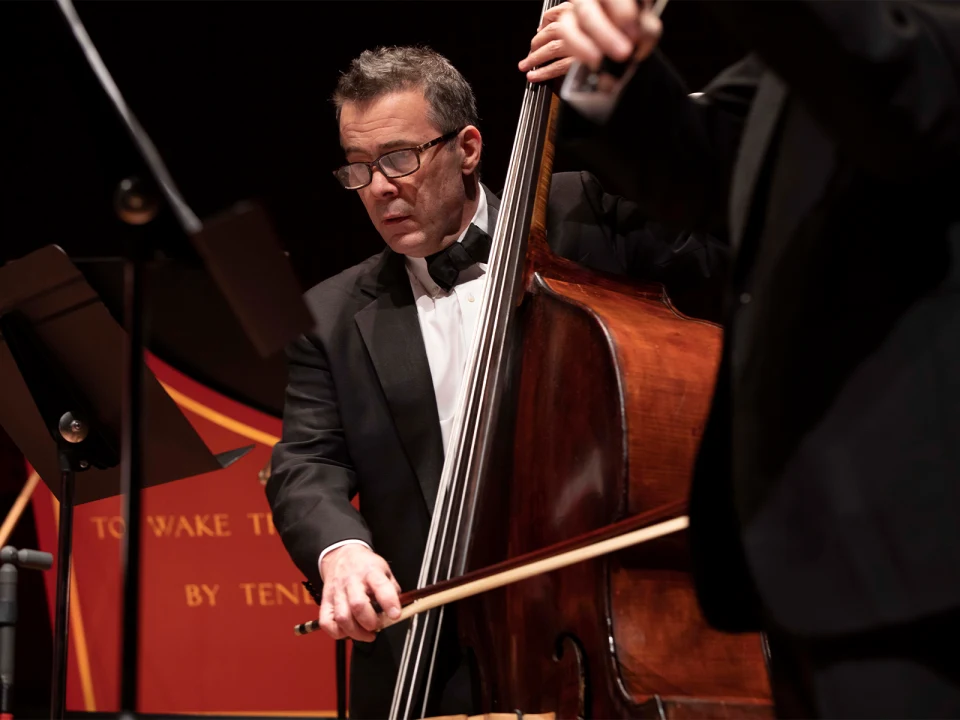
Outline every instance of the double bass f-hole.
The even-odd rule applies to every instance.
[[[589,720],[589,710],[591,706],[589,669],[588,660],[581,643],[572,633],[563,633],[556,638],[553,660],[563,667],[570,669],[566,672],[560,670],[563,677],[560,686],[565,694],[575,690],[575,698],[566,696],[558,698],[557,707],[571,707],[574,703],[577,708],[576,720]],[[569,675],[574,675],[572,683]]]

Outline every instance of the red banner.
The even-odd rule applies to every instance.
[[[334,642],[321,633],[296,638],[294,625],[317,617],[317,606],[301,585],[302,577],[288,557],[275,530],[259,476],[280,433],[280,421],[225,398],[150,357],[150,367],[211,450],[217,453],[253,444],[255,448],[227,469],[145,490],[141,569],[140,668],[140,711],[151,713],[263,713],[335,715]],[[79,506],[75,510],[67,710],[112,711],[119,706],[120,538],[124,530],[119,497]],[[57,500],[42,483],[32,499],[42,549],[57,554]],[[51,613],[54,607],[56,569],[45,573]]]

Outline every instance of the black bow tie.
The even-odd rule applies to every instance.
[[[426,257],[427,269],[432,279],[444,290],[448,291],[456,284],[459,273],[477,263],[487,263],[491,245],[491,237],[475,225],[471,223],[463,240],[452,244],[442,251]]]

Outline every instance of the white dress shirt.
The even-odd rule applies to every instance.
[[[487,263],[479,263],[459,273],[457,283],[449,292],[442,290],[429,275],[425,259],[407,257],[406,266],[412,289],[435,393],[444,452],[447,450],[466,359],[477,327],[486,280]],[[487,203],[484,190],[480,187],[478,205],[472,223],[485,232],[490,233]],[[349,539],[327,546],[320,555],[318,564],[328,552],[347,544],[358,543],[370,547],[360,539]],[[456,240],[461,243],[466,234],[465,230]]]

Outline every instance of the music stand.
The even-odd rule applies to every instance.
[[[152,141],[124,99],[89,36],[71,0],[56,0],[65,20],[145,164],[153,182],[242,325],[248,338],[263,357],[275,352],[313,325],[313,319],[302,297],[298,282],[262,207],[255,202],[240,203],[204,223],[187,205]],[[142,485],[156,484],[159,471],[152,464],[163,459],[142,452],[144,438],[154,441],[155,426],[145,431],[140,404],[151,400],[143,394],[158,386],[155,380],[143,387],[143,269],[153,250],[145,234],[131,234],[124,256],[125,264],[124,299],[125,350],[122,425],[122,487],[126,530],[122,539],[123,615],[121,638],[120,716],[129,718],[136,714],[138,667],[138,633],[140,493]],[[125,178],[118,187],[114,203],[121,220],[132,226],[147,224],[157,215],[160,200],[137,178]],[[209,451],[203,462],[210,463]],[[187,475],[198,474],[192,467]]]
[[[143,361],[142,346],[139,353],[74,265],[57,246],[48,246],[0,268],[0,398],[0,423],[60,502],[57,582],[51,715],[62,719],[65,707],[69,594],[73,506],[125,493],[127,525],[124,545],[125,593],[140,582],[134,559],[139,551],[139,489],[222,469],[242,457],[252,446],[214,456]],[[138,612],[135,605],[128,621],[135,637]],[[136,488],[134,502],[130,502],[130,487]]]
[[[263,209],[256,202],[241,203],[204,223],[189,209],[155,146],[124,99],[91,40],[71,0],[55,0],[97,79],[114,107],[170,211],[174,215],[261,356],[271,355],[314,324],[293,272]],[[120,716],[129,718],[136,714],[138,667],[138,633],[140,493],[142,484],[157,484],[154,462],[163,460],[141,451],[145,437],[154,442],[155,427],[145,428],[140,412],[145,389],[149,392],[158,385],[154,379],[143,388],[143,269],[153,250],[145,234],[133,234],[125,252],[124,308],[125,348],[122,431],[122,488],[126,529],[122,539],[123,615],[121,638]],[[115,199],[115,208],[121,219],[129,225],[148,224],[158,213],[159,200],[133,177],[121,181]],[[187,475],[198,474],[192,466]],[[209,452],[203,461],[210,464]]]

